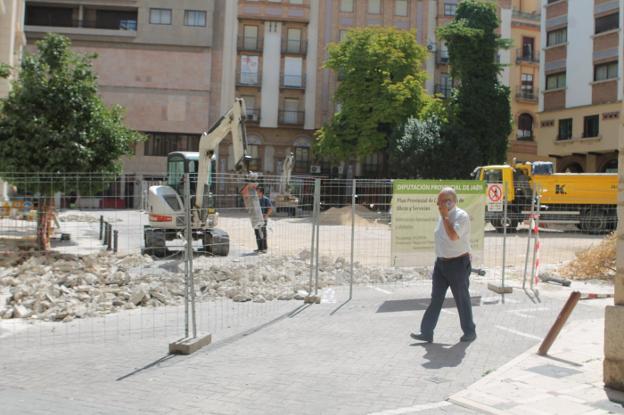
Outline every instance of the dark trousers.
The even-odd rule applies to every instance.
[[[267,250],[267,230],[266,223],[258,229],[254,229],[255,234],[258,248],[258,250]]]
[[[471,263],[469,255],[455,259],[447,260],[437,259],[434,268],[432,280],[432,289],[431,302],[424,315],[421,324],[421,333],[428,336],[432,336],[438,320],[444,301],[447,290],[450,286],[458,310],[461,326],[464,334],[471,334],[475,333],[475,325],[473,321],[472,309],[469,291],[469,278],[471,271]]]

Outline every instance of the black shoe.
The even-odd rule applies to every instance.
[[[431,336],[427,336],[423,334],[419,333],[420,334],[411,333],[410,336],[413,339],[421,341],[428,343],[432,343],[433,341],[433,337]]]
[[[477,336],[476,333],[472,333],[470,334],[465,334],[460,338],[460,342],[471,342],[475,340],[476,340]]]

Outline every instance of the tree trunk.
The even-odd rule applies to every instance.
[[[37,225],[37,249],[41,251],[47,251],[50,247],[50,238],[52,230],[51,222],[52,220],[52,214],[54,206],[53,199],[50,197],[41,197],[38,204]]]

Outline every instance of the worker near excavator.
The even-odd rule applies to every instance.
[[[272,204],[269,198],[265,195],[263,186],[258,186],[256,190],[258,196],[259,202],[263,217],[264,223],[263,225],[255,229],[254,230],[256,238],[258,249],[254,252],[261,253],[266,253],[268,248],[267,245],[267,224],[269,216],[273,213],[273,209]]]

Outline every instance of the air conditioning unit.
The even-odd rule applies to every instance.
[[[258,122],[259,120],[259,113],[257,112],[250,112],[252,113],[248,113],[246,117],[248,121]]]
[[[321,166],[319,165],[311,165],[310,168],[310,173],[313,174],[320,174],[321,172]]]

